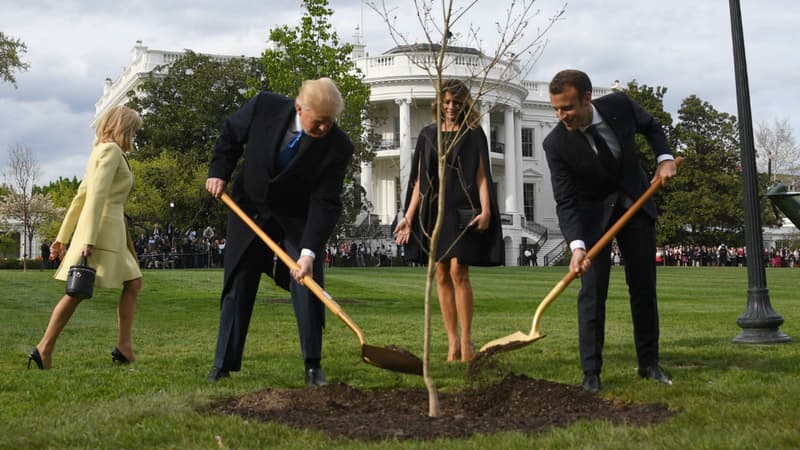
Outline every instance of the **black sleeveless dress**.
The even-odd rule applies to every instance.
[[[443,224],[436,252],[437,262],[456,257],[460,264],[479,266],[496,266],[504,264],[504,250],[500,217],[490,169],[486,136],[480,127],[454,132],[442,132],[445,149],[458,138],[447,155],[447,168]],[[404,209],[409,207],[414,185],[419,177],[420,185],[420,202],[412,222],[412,236],[405,248],[405,259],[422,263],[427,262],[430,242],[429,238],[434,226],[438,209],[439,189],[439,165],[436,124],[424,128],[420,133],[415,150]],[[483,234],[464,227],[481,209],[477,177],[479,167],[482,162],[489,183],[491,215],[489,228]]]

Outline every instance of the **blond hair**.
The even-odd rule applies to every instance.
[[[342,96],[335,82],[329,78],[326,77],[315,80],[307,80],[302,83],[297,99],[301,107],[313,110],[316,114],[333,119],[339,116],[344,108],[344,104]]]
[[[142,127],[143,122],[139,114],[129,107],[122,105],[118,105],[109,109],[100,119],[96,128],[96,144],[112,142],[117,144],[126,152],[130,152],[134,150],[133,145],[133,139],[136,131]]]

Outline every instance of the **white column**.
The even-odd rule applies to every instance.
[[[504,170],[505,188],[505,213],[509,214],[516,215],[517,211],[517,164],[515,138],[515,128],[514,111],[511,106],[506,106],[504,113],[504,150],[505,166]]]
[[[546,135],[549,131],[549,127],[546,122],[540,121],[538,123],[537,134],[535,138],[535,142],[536,146],[534,150],[534,155],[536,159],[541,161],[545,161],[545,158],[543,146],[543,142]]]
[[[491,136],[491,116],[490,118],[491,104],[486,101],[481,101],[480,107],[481,121],[481,126],[486,136],[487,142],[487,146],[490,152],[492,147]]]
[[[378,207],[375,203],[373,184],[372,177],[372,161],[368,162],[362,162],[360,166],[360,183],[365,191],[365,197],[367,201],[371,203],[374,207]]]
[[[400,137],[399,141],[400,165],[401,203],[405,201],[407,187],[411,169],[412,155],[411,143],[410,104],[410,99],[404,98],[394,100],[399,106],[399,121]]]
[[[515,193],[516,201],[516,207],[515,211],[522,213],[524,210],[524,199],[522,191],[523,187],[523,178],[522,173],[523,167],[522,160],[521,127],[522,123],[521,116],[521,110],[515,107],[514,112],[514,146],[515,160],[521,163],[516,164],[515,177],[517,181]]]

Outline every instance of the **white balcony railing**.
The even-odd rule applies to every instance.
[[[367,80],[386,77],[421,76],[427,76],[426,66],[431,70],[435,68],[437,55],[427,52],[415,52],[363,57],[355,60],[356,65],[365,75]],[[492,58],[480,55],[454,53],[445,55],[443,66],[445,75],[464,78],[477,76],[482,77],[484,71],[492,62]],[[489,69],[487,80],[518,82],[520,74],[519,67],[516,63],[503,59]]]

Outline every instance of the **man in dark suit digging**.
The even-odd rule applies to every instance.
[[[602,257],[590,262],[586,257],[587,252],[613,224],[649,187],[650,182],[641,166],[635,140],[636,133],[643,134],[654,151],[658,164],[655,175],[666,182],[676,174],[676,164],[668,146],[664,131],[651,115],[623,93],[617,92],[592,100],[592,85],[588,76],[579,70],[564,70],[555,75],[549,86],[550,100],[560,122],[545,139],[543,144],[549,167],[560,227],[572,252],[570,269],[580,276],[582,281],[578,299],[579,341],[581,363],[584,374],[583,388],[591,392],[600,391],[605,322],[605,309],[610,275],[610,246],[599,253]],[[650,199],[616,236],[625,264],[626,279],[629,289],[639,376],[668,384],[672,382],[659,365],[659,323],[656,293],[655,236],[656,206]]]
[[[324,326],[324,306],[309,290],[297,282],[309,273],[323,287],[324,246],[339,218],[342,207],[341,196],[346,169],[352,157],[354,144],[335,122],[343,108],[343,100],[334,82],[327,78],[304,81],[296,100],[271,93],[260,93],[225,121],[210,165],[206,188],[214,197],[220,197],[244,152],[244,158],[229,195],[251,218],[296,261],[300,269],[291,271],[279,261],[275,262],[273,253],[238,216],[231,212],[228,216],[220,319],[214,365],[207,378],[214,383],[240,369],[246,336],[262,272],[267,273],[280,286],[290,291],[299,333],[300,345],[305,367],[305,382],[309,387],[327,384],[321,366],[322,331]]]

